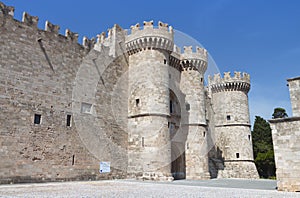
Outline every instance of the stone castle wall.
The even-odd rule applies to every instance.
[[[272,131],[272,136],[274,148],[274,153],[276,166],[276,170],[277,186],[279,191],[300,191],[300,156],[299,151],[300,153],[300,147],[299,143],[300,139],[300,117],[293,117],[295,118],[278,119],[270,120]]]
[[[293,116],[295,117],[299,117],[300,115],[300,96],[299,92],[300,82],[300,77],[296,78],[288,79],[288,81],[290,96],[291,101]]]
[[[272,132],[272,136],[274,148],[274,152],[276,168],[276,174],[278,190],[283,191],[300,191],[300,144],[299,146],[300,138],[300,120],[299,113],[300,109],[299,105],[300,91],[300,78],[288,79],[289,88],[292,107],[293,117],[287,118],[273,119],[269,121],[271,125]]]
[[[0,156],[1,160],[0,167],[0,183],[44,181],[113,178],[121,178],[125,176],[126,168],[118,170],[112,168],[111,174],[99,174],[99,162],[103,160],[110,160],[111,150],[104,152],[98,156],[91,152],[92,145],[87,145],[91,142],[83,143],[83,138],[75,123],[76,114],[81,112],[74,112],[73,90],[80,67],[89,53],[87,46],[78,45],[76,35],[67,30],[67,36],[60,35],[57,31],[50,29],[44,30],[38,29],[36,25],[38,18],[24,13],[22,22],[12,19],[13,12],[7,14],[5,5],[1,4],[0,21],[0,30],[1,34],[0,41],[0,102],[1,106],[0,123],[0,141],[1,149]],[[102,94],[103,87],[97,86],[97,97],[93,104],[96,109],[101,112],[101,116],[92,118],[98,119],[98,128],[109,127],[108,132],[113,140],[115,137],[115,144],[127,148],[127,142],[121,141],[124,133],[120,134],[119,129],[114,127],[111,112],[106,110],[110,108],[110,99]],[[41,116],[41,124],[34,124],[35,114]],[[103,141],[101,145],[96,145],[98,149],[105,148],[108,143]],[[104,76],[104,78],[114,79],[118,76]],[[114,82],[106,84],[107,88],[113,86]],[[70,119],[70,126],[67,126],[67,119]]]

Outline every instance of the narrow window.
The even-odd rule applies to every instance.
[[[170,110],[170,113],[173,113],[173,103],[171,99],[170,101],[170,108],[169,106]]]
[[[186,110],[189,111],[190,109],[190,104],[186,104]]]
[[[239,158],[240,157],[238,152],[237,154],[236,152],[236,158]]]
[[[231,120],[231,116],[229,115],[228,114],[226,118],[228,119],[226,120]]]
[[[251,139],[251,135],[248,135],[249,142]]]
[[[73,155],[72,158],[72,165],[76,164],[75,163],[75,155]]]
[[[140,102],[140,100],[138,99],[135,100],[136,107],[138,107]]]
[[[203,135],[204,138],[206,136],[206,132],[204,130]]]
[[[40,124],[41,122],[41,114],[35,114],[34,117],[34,124]]]
[[[170,122],[168,122],[168,128],[170,128]]]
[[[144,137],[142,137],[142,147],[144,147]]]
[[[203,78],[201,78],[200,81],[203,82]]]
[[[167,60],[165,58],[164,60],[164,64],[167,64]]]
[[[67,115],[66,126],[71,126],[71,115]]]

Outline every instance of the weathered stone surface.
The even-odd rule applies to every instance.
[[[235,72],[233,77],[226,71],[223,78],[219,75],[215,75],[213,79],[210,77],[209,87],[211,98],[211,106],[208,106],[210,112],[214,112],[213,116],[214,124],[213,133],[214,131],[215,144],[214,148],[210,151],[210,159],[212,167],[213,175],[217,177],[226,178],[259,178],[253,159],[253,153],[248,104],[248,96],[247,94],[250,88],[250,79],[248,74],[244,74],[241,76],[240,72]]]
[[[36,182],[62,180],[88,180],[116,178],[125,178],[127,169],[112,169],[110,174],[99,174],[99,161],[112,159],[108,157],[114,154],[115,150],[108,150],[100,157],[89,151],[89,147],[84,144],[79,129],[74,120],[77,114],[72,107],[72,90],[81,66],[88,58],[86,49],[76,43],[68,42],[65,37],[54,32],[46,32],[31,25],[28,15],[24,24],[20,22],[0,15],[0,21],[6,20],[0,28],[1,33],[0,42],[0,107],[1,111],[0,118],[0,183],[21,182]],[[118,145],[126,150],[127,142],[123,143],[127,138],[126,133],[122,133],[113,121],[111,111],[105,111],[111,107],[111,100],[102,93],[101,85],[96,87],[97,94],[101,101],[97,107],[101,111],[105,109],[98,118],[104,127],[110,128],[103,135],[111,137]],[[41,124],[34,124],[34,114],[41,114]],[[106,79],[117,79],[118,75],[102,75]],[[71,115],[71,126],[66,126],[67,115]],[[106,80],[106,87],[113,87],[115,82]],[[106,148],[106,142],[102,141],[98,148]],[[115,63],[111,68],[123,70]],[[110,57],[103,50],[102,57]],[[97,125],[99,131],[102,126]]]
[[[293,114],[294,117],[280,119],[276,119],[270,120],[272,130],[272,134],[276,167],[276,173],[278,188],[278,190],[283,191],[300,191],[300,144],[299,146],[300,138],[300,119],[299,115],[300,109],[299,103],[300,93],[300,77],[296,78],[290,79],[288,81]]]
[[[296,78],[288,79],[289,90],[290,92],[290,96],[292,107],[293,116],[295,117],[299,117],[300,115],[300,96],[299,92],[300,82],[300,77]]]
[[[23,23],[6,16],[5,6],[1,4],[2,13],[0,16],[1,30],[0,45],[0,146],[0,183],[66,180],[110,179],[130,177],[149,180],[198,179],[207,179],[218,175],[223,177],[256,178],[257,174],[253,162],[247,94],[250,88],[249,75],[236,72],[234,78],[227,73],[223,78],[216,76],[206,88],[204,84],[204,76],[207,66],[207,51],[202,48],[185,47],[183,54],[174,44],[174,33],[172,27],[165,23],[159,22],[158,28],[153,26],[153,21],[145,22],[143,28],[138,24],[131,27],[131,32],[127,35],[123,29],[116,25],[98,37],[97,43],[84,37],[83,45],[78,44],[78,34],[66,30],[65,36],[59,34],[59,26],[47,22],[44,31],[37,28],[38,18],[24,13]],[[99,173],[99,162],[111,162],[111,173]]]

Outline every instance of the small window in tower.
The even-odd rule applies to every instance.
[[[164,64],[167,64],[167,60],[165,58],[164,60]]]
[[[34,124],[40,124],[41,122],[41,114],[35,114],[34,117]]]
[[[228,116],[226,117],[228,121],[231,120],[231,116],[230,115],[226,115]]]
[[[206,132],[204,130],[203,135],[204,138],[206,136]]]
[[[144,137],[142,137],[142,147],[144,147]]]
[[[71,115],[67,114],[69,115],[67,115],[66,126],[69,126],[70,128],[71,124]]]
[[[72,165],[75,165],[75,155],[73,155],[72,158]]]
[[[138,107],[140,103],[140,99],[135,99],[136,108],[137,107]]]
[[[249,142],[251,139],[251,135],[248,135]]]
[[[239,158],[240,157],[239,153],[236,153],[236,158]]]
[[[170,100],[170,106],[169,104],[170,108],[169,106],[170,110],[170,113],[173,113],[173,102],[174,101]]]
[[[203,78],[201,78],[200,81],[203,82]]]
[[[189,111],[190,109],[190,104],[187,103],[186,106],[186,110]]]

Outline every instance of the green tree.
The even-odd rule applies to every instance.
[[[256,115],[252,134],[252,139],[254,155],[255,162],[259,175],[263,178],[267,178],[274,177],[275,175],[275,166],[274,153],[273,146],[271,129],[269,123],[261,117],[257,116]]]
[[[272,116],[273,119],[281,118],[285,118],[288,117],[288,116],[285,109],[283,108],[278,107],[276,108],[275,108],[273,113]]]

